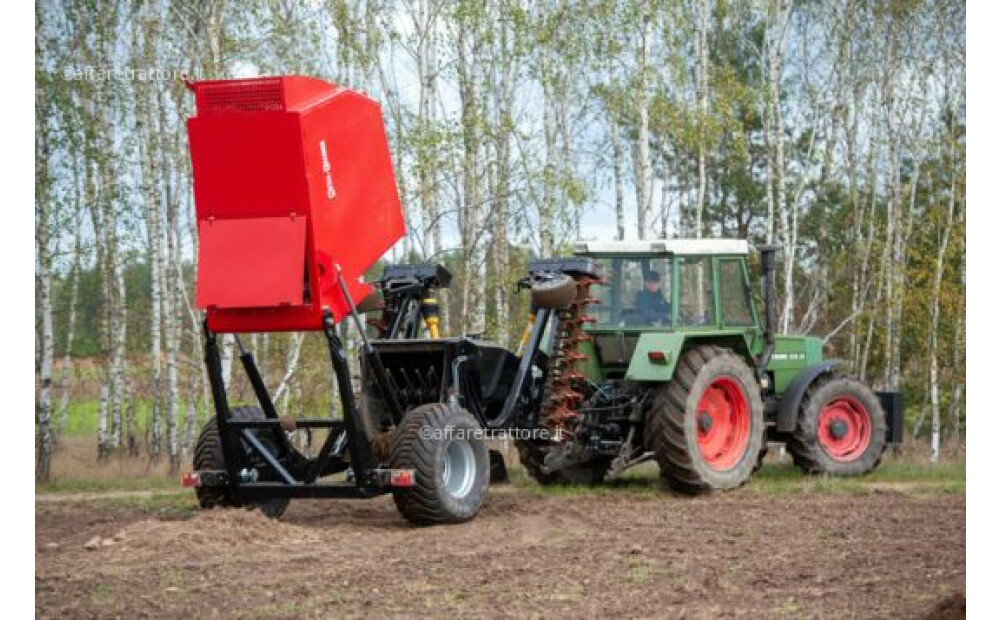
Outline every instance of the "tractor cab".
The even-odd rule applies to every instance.
[[[756,305],[753,301],[747,263],[748,245],[745,240],[711,239],[675,239],[644,241],[579,242],[574,254],[594,259],[601,270],[603,285],[592,289],[599,302],[590,312],[595,321],[585,330],[591,333],[600,366],[614,374],[616,366],[622,372],[632,359],[641,335],[653,332],[731,332],[755,336],[761,332]]]

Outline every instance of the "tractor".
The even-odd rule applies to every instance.
[[[864,474],[877,466],[887,445],[901,440],[904,407],[899,393],[877,392],[843,373],[837,360],[823,360],[820,338],[776,334],[774,275],[776,247],[759,247],[762,288],[759,302],[751,286],[748,242],[741,240],[678,239],[646,242],[579,242],[573,257],[534,260],[519,288],[531,290],[531,319],[518,353],[468,337],[378,340],[373,342],[395,393],[406,411],[430,402],[448,403],[469,414],[481,428],[512,430],[522,466],[539,484],[592,484],[620,475],[625,469],[655,458],[663,477],[675,491],[690,494],[742,486],[761,465],[769,443],[783,442],[796,464],[808,473],[842,476]],[[392,432],[393,424],[380,405],[375,384],[368,381],[367,425],[377,433]]]
[[[463,522],[477,515],[498,465],[486,447],[488,437],[513,436],[524,469],[541,484],[594,484],[654,458],[670,487],[687,494],[730,489],[745,483],[760,464],[768,441],[784,441],[797,464],[810,473],[855,476],[876,467],[887,443],[901,439],[903,406],[899,393],[874,393],[823,357],[819,338],[775,334],[774,247],[759,247],[763,289],[760,304],[751,291],[747,241],[722,240],[580,243],[572,256],[533,259],[517,290],[530,292],[531,318],[516,352],[473,335],[441,336],[436,291],[449,285],[452,275],[437,265],[390,265],[374,290],[362,275],[406,232],[378,104],[362,94],[304,77],[193,82],[197,114],[188,122],[199,242],[196,302],[204,311],[205,359],[215,411],[198,438],[192,471],[182,481],[195,489],[201,506],[245,506],[279,517],[293,498],[373,497],[389,493],[405,519],[420,525]],[[240,333],[314,331],[325,337],[340,398],[340,416],[294,419],[279,416],[263,378]],[[257,404],[230,406],[217,335],[232,333]],[[336,327],[346,320],[360,339],[360,387],[353,386],[350,358]],[[290,444],[289,431],[324,428],[326,436],[316,455],[307,457]]]

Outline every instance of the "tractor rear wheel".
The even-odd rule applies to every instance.
[[[595,485],[603,482],[611,461],[607,458],[597,458],[588,462],[548,473],[543,472],[542,467],[546,453],[542,447],[530,441],[522,440],[515,442],[521,464],[527,472],[535,481],[544,486],[553,485]]]
[[[677,364],[673,380],[656,390],[647,411],[647,431],[663,477],[673,489],[688,494],[735,488],[745,483],[750,477],[759,461],[764,439],[763,403],[754,375],[744,360],[731,350],[712,345],[699,345],[684,352]]]
[[[847,476],[865,474],[878,466],[886,446],[886,417],[877,397],[866,385],[851,377],[834,376],[814,382],[803,396],[795,429],[788,443],[788,448],[796,465],[808,473]]]
[[[392,469],[409,469],[415,472],[414,487],[393,488],[393,497],[398,510],[410,522],[420,525],[455,523],[469,520],[477,514],[486,496],[490,477],[490,464],[487,447],[481,435],[482,428],[476,419],[466,411],[441,403],[431,403],[414,408],[406,414],[397,430],[392,447],[391,465]]]
[[[230,497],[226,488],[218,487],[197,487],[196,492],[200,507],[204,509],[216,507],[237,507],[242,506],[259,509],[270,518],[278,518],[284,513],[289,503],[288,498],[277,498],[255,501],[244,505]],[[222,451],[221,438],[215,417],[211,416],[203,427],[196,443],[193,460],[194,470],[222,470],[226,469]],[[253,468],[257,469],[262,480],[277,480],[269,474],[269,467],[260,455],[247,456],[249,449],[244,446],[236,469]],[[265,416],[262,410],[255,406],[239,406],[231,409],[231,419],[237,421],[264,420]],[[264,446],[273,453],[277,453],[275,443],[269,433],[257,431],[257,437]]]

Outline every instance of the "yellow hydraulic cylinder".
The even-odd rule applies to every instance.
[[[438,302],[436,298],[428,297],[421,300],[420,311],[426,325],[430,338],[435,339],[440,338],[440,310]]]
[[[528,322],[523,332],[516,355],[521,356],[529,341],[536,318],[536,313],[531,311]]]

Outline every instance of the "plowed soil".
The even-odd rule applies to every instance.
[[[487,505],[474,521],[456,526],[413,528],[397,515],[390,497],[366,501],[294,501],[280,522],[246,510],[215,510],[189,515],[179,509],[152,517],[149,510],[91,498],[36,504],[36,610],[38,617],[321,617],[450,616],[799,617],[964,617],[965,563],[965,495],[957,494],[920,495],[882,489],[856,494],[768,496],[746,491],[693,499],[664,494],[602,493],[537,494],[514,486],[493,487]]]

